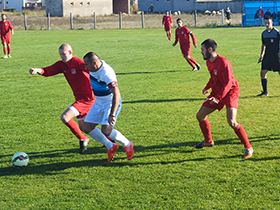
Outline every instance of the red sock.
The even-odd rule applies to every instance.
[[[197,64],[197,63],[193,57],[192,56],[189,60],[195,65]]]
[[[238,125],[234,130],[236,134],[240,140],[241,142],[244,146],[244,147],[248,149],[252,147],[251,146],[245,131],[243,127],[239,124]]]
[[[7,53],[7,48],[5,46],[3,49],[5,56]]]
[[[10,54],[11,49],[12,48],[8,47],[8,54]]]
[[[64,124],[69,127],[72,133],[80,140],[85,140],[87,138],[82,132],[79,127],[73,119],[69,119],[71,120]]]
[[[189,60],[186,61],[188,62],[190,66],[194,68],[196,66]]]
[[[171,39],[171,33],[168,33],[168,38]]]
[[[209,121],[208,120],[207,118],[205,121],[199,122],[199,125],[203,134],[204,138],[204,140],[206,143],[210,143],[212,140],[210,125]]]

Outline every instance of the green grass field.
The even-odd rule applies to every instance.
[[[202,66],[200,72],[192,72],[190,67],[181,55],[179,45],[172,47],[172,42],[168,41],[163,29],[47,31],[16,31],[12,39],[12,59],[0,59],[0,88],[1,92],[0,109],[0,144],[1,148],[0,161],[0,209],[8,210],[13,209],[56,209],[199,209],[280,209],[279,160],[280,135],[279,128],[279,101],[280,79],[277,73],[268,72],[268,87],[269,97],[261,98],[254,97],[261,92],[258,60],[261,46],[260,36],[264,28],[246,28],[191,28],[199,44],[207,38],[214,38],[218,44],[218,54],[227,57],[233,66],[234,74],[240,86],[240,96],[237,120],[244,128],[255,151],[253,157],[247,160],[242,160],[243,146],[226,121],[226,110],[214,112],[209,118],[215,143],[214,148],[193,149],[194,145],[203,140],[195,115],[206,97],[200,93],[210,77],[200,53],[200,46],[196,49],[192,46],[192,55]],[[45,67],[59,60],[58,47],[65,42],[71,44],[74,56],[81,57],[92,50],[115,69],[123,100],[123,108],[115,127],[135,144],[135,157],[128,162],[122,146],[117,152],[114,162],[108,164],[106,151],[94,140],[90,141],[88,150],[82,156],[78,152],[78,141],[60,120],[60,114],[75,101],[73,95],[63,75],[47,78],[27,73],[31,67]],[[12,168],[11,156],[18,151],[25,151],[30,157],[29,165],[23,170]]]

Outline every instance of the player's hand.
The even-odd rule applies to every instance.
[[[39,73],[40,75],[41,71],[40,69],[31,68],[29,71],[29,73],[33,75]]]
[[[116,117],[115,116],[109,115],[108,119],[108,123],[112,126],[116,123]]]
[[[263,58],[262,56],[261,56],[258,61],[258,63],[262,62]]]
[[[197,44],[194,44],[194,47],[197,48]]]
[[[175,43],[173,43],[172,45],[174,48],[175,44]]]
[[[210,104],[215,105],[213,104],[218,104],[217,100],[213,97],[209,98],[210,102],[211,100]]]
[[[209,91],[210,90],[203,89],[202,92],[203,95],[207,94]]]

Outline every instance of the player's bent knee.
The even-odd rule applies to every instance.
[[[91,125],[92,124],[84,123],[81,128],[81,129],[83,132],[88,134],[89,133],[96,127]]]
[[[232,120],[228,120],[228,122],[229,126],[233,128],[234,130],[238,125],[238,123],[236,121]]]

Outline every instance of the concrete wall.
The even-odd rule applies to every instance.
[[[94,12],[98,15],[105,15],[112,14],[113,10],[112,0],[46,0],[46,14],[50,13],[51,16],[60,16],[69,17],[71,12],[73,16],[92,16]]]
[[[129,14],[130,12],[130,4],[129,0],[113,0],[113,13],[118,14],[116,13],[123,12]]]
[[[51,16],[59,16],[59,17],[63,16],[63,11],[62,0],[46,0],[46,14],[50,13]]]
[[[231,10],[231,12],[241,12],[241,1],[216,1],[211,2],[195,0],[164,0],[139,0],[138,3],[138,7],[140,11],[149,11],[148,7],[149,8],[151,4],[153,4],[154,10],[154,12],[165,12],[166,10],[187,12],[185,11],[199,10],[203,11],[208,10],[212,10],[210,11],[217,10],[226,9],[227,6],[229,6]]]

